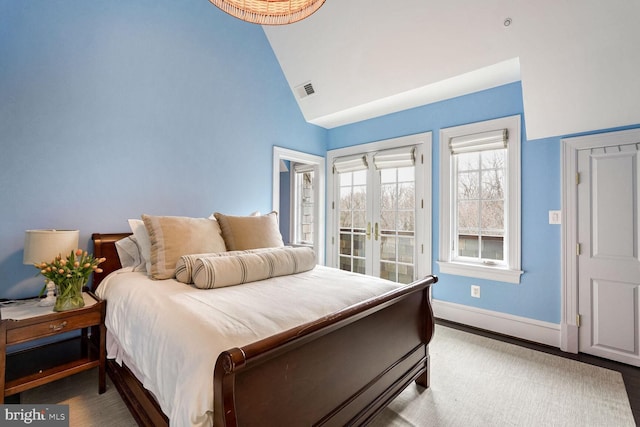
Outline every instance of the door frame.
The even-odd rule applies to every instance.
[[[617,131],[561,139],[562,216],[561,263],[562,278],[561,327],[560,348],[564,351],[578,354],[579,346],[578,316],[579,312],[577,246],[578,242],[578,212],[577,205],[578,201],[577,182],[578,167],[577,163],[579,150],[589,149],[636,143],[640,143],[640,129],[633,129],[629,130]]]
[[[273,145],[272,188],[272,209],[278,212],[280,204],[280,165],[281,161],[290,161],[312,165],[315,172],[315,180],[317,191],[314,191],[314,249],[316,253],[317,263],[323,265],[325,261],[325,163],[325,157],[310,154],[290,149],[280,147]]]
[[[423,210],[425,217],[423,230],[416,230],[416,247],[422,248],[424,252],[417,251],[416,254],[420,259],[416,273],[418,278],[432,273],[432,173],[433,169],[432,156],[432,131],[427,132],[394,138],[356,145],[338,149],[328,150],[327,155],[327,198],[329,202],[327,206],[326,247],[326,265],[337,267],[337,246],[331,239],[337,235],[337,226],[336,210],[332,203],[335,199],[335,188],[334,175],[331,169],[335,158],[363,153],[370,153],[382,150],[405,146],[414,145],[418,147],[417,155],[422,156],[423,167],[416,170],[416,183],[421,182],[423,186],[423,192],[421,197],[424,201]]]

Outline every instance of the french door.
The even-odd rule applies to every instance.
[[[417,145],[377,151],[336,158],[333,163],[334,199],[334,241],[338,242],[334,256],[340,269],[380,277],[402,283],[409,283],[417,278],[418,255],[424,250],[424,243],[418,248],[418,232],[425,226],[419,223],[418,206],[423,207],[424,199],[417,189],[417,176],[422,176],[422,157],[416,162]]]

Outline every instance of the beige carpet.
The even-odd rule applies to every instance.
[[[612,427],[635,426],[629,402],[620,373],[567,359],[539,352],[445,327],[438,326],[430,348],[432,373],[430,389],[421,391],[415,386],[408,387],[374,422],[373,426],[461,426],[549,426]]]
[[[574,426],[631,427],[635,425],[621,375],[617,372],[534,351],[437,325],[435,336],[431,346],[431,389],[421,391],[414,385],[409,386],[373,423],[374,427],[391,426],[496,426]],[[136,425],[112,384],[109,380],[106,394],[97,395],[97,372],[92,370],[22,393],[22,403],[57,403],[70,405],[70,423],[71,427],[100,426],[128,427]]]

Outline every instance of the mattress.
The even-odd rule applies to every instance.
[[[143,273],[123,269],[112,273],[102,282],[96,293],[100,297],[107,300],[106,326],[108,330],[107,341],[107,357],[128,365],[142,383],[156,398],[162,410],[168,417],[172,426],[209,426],[213,424],[213,373],[216,359],[222,351],[242,346],[325,316],[359,302],[382,294],[401,286],[394,282],[321,266],[306,272],[217,289],[204,290],[172,280],[151,280]]]

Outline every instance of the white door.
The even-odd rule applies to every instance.
[[[578,194],[578,305],[580,317],[579,340],[579,351],[637,366],[640,366],[640,255],[639,251],[640,231],[639,227],[640,195],[640,162],[638,154],[638,144],[626,144],[578,150],[578,171],[579,175]]]
[[[416,173],[414,163],[414,151],[411,147],[406,149],[408,165],[399,165],[389,162],[382,167],[380,159],[386,153],[366,154],[359,155],[356,159],[363,159],[362,166],[354,166],[351,162],[352,158],[346,159],[351,169],[339,171],[336,180],[338,199],[336,204],[338,225],[339,257],[339,269],[371,275],[402,283],[409,283],[416,279]],[[393,155],[398,152],[389,150]]]

